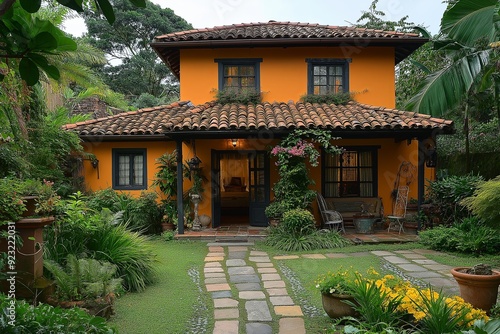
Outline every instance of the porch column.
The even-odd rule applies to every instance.
[[[178,234],[184,234],[184,223],[183,200],[183,167],[182,144],[182,140],[178,139],[176,142],[177,160],[177,203],[178,221],[177,225],[178,229]]]
[[[425,191],[424,187],[425,183],[424,184],[425,178],[425,152],[426,148],[422,139],[418,139],[418,185],[417,183],[418,188],[418,201],[417,212],[420,212],[424,199],[424,195]],[[421,227],[421,222],[419,218],[418,223],[417,231],[420,231]]]

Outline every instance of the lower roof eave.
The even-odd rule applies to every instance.
[[[147,141],[168,141],[164,134],[157,134],[153,135],[80,135],[80,138],[85,142],[114,142]]]
[[[191,130],[171,132],[165,134],[167,138],[174,140],[195,139],[229,139],[233,138],[240,139],[277,139],[282,138],[289,134],[294,129],[281,129],[277,130],[263,129],[257,130],[197,130],[193,131]],[[360,129],[354,130],[331,130],[332,136],[347,139],[387,138],[394,138],[399,140],[416,138],[423,139],[445,134],[453,134],[454,130],[428,129],[414,129],[410,130],[406,129],[392,130],[378,130]]]

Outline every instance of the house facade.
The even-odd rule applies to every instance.
[[[272,186],[278,179],[277,171],[269,152],[285,135],[298,128],[317,128],[329,131],[338,139],[335,144],[345,149],[345,154],[334,156],[323,153],[319,166],[310,170],[316,182],[315,189],[327,198],[344,197],[381,198],[387,214],[391,212],[393,190],[400,181],[410,185],[410,196],[422,200],[426,179],[434,179],[435,136],[454,132],[453,122],[395,109],[395,66],[428,40],[413,34],[311,24],[270,21],[266,23],[241,24],[179,32],[157,37],[151,45],[180,81],[180,101],[169,105],[149,108],[65,126],[80,135],[86,151],[95,155],[99,163],[85,162],[83,172],[88,190],[111,188],[137,195],[146,190],[158,191],[151,186],[157,167],[154,161],[163,154],[177,149],[179,162],[199,158],[205,179],[200,212],[211,216],[213,228],[225,224],[244,224],[267,226],[264,210],[272,199]],[[353,99],[345,104],[303,102],[301,98],[306,95],[321,95],[351,91]],[[215,95],[223,93],[253,93],[260,100],[252,103],[218,102]],[[190,183],[179,178],[179,192],[190,187]],[[400,170],[402,165],[415,167],[410,176]]]

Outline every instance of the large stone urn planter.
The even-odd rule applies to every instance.
[[[354,317],[357,316],[357,312],[355,310],[352,306],[347,304],[345,301],[349,301],[355,304],[355,300],[351,295],[337,294],[322,294],[322,301],[323,307],[325,311],[330,318],[335,319],[341,318],[346,316],[350,316]]]
[[[496,303],[498,292],[498,288],[500,284],[500,272],[493,270],[491,275],[485,275],[469,274],[465,272],[469,269],[469,267],[458,267],[451,270],[451,273],[457,282],[459,286],[461,297],[467,302],[471,304],[475,307],[483,310],[489,312],[494,304]]]

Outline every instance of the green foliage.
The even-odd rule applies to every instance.
[[[23,202],[22,197],[23,195],[20,188],[19,180],[11,178],[4,178],[0,180],[0,221],[18,221],[22,214],[26,209],[25,203]]]
[[[387,327],[393,327],[400,323],[403,313],[397,309],[400,305],[403,297],[399,296],[394,297],[390,295],[390,291],[385,290],[374,281],[372,280],[368,280],[358,275],[358,279],[353,281],[351,294],[354,298],[355,302],[347,301],[345,302],[350,305],[360,314],[360,318],[363,322],[368,324],[373,330],[378,331],[382,330]]]
[[[264,242],[267,245],[279,250],[288,252],[293,251],[307,251],[321,249],[330,249],[343,247],[351,244],[351,242],[340,235],[337,231],[330,230],[313,231],[309,234],[299,235],[290,234],[281,224],[276,227],[269,229],[268,234]]]
[[[142,291],[155,280],[155,258],[147,242],[148,238],[136,232],[132,232],[127,229],[126,225],[122,224],[116,225],[109,223],[103,225],[92,233],[87,243],[88,252],[92,258],[103,261],[108,261],[114,264],[118,267],[117,276],[123,278],[123,284],[125,289],[129,291]]]
[[[177,195],[177,151],[175,150],[171,153],[166,153],[156,159],[157,169],[153,183],[153,186],[158,186],[162,192],[167,198],[167,200]]]
[[[109,209],[104,209],[98,214],[87,206],[85,197],[81,194],[77,194],[62,202],[59,209],[62,214],[54,224],[44,229],[45,250],[44,255],[46,259],[54,261],[61,265],[65,265],[68,255],[73,254],[79,257],[86,256],[97,260],[109,262],[117,266],[117,276],[123,278],[124,288],[131,291],[143,291],[145,286],[153,282],[155,276],[154,269],[154,257],[151,253],[147,243],[148,238],[136,232],[131,232],[123,222],[121,212],[113,214]]]
[[[458,223],[454,226],[450,227],[440,226],[420,232],[419,237],[421,243],[435,250],[451,252],[458,252],[477,256],[485,254],[496,254],[500,248],[500,236],[496,230],[482,225],[477,219],[470,218],[468,219],[463,219],[461,223]]]
[[[362,11],[361,17],[357,20],[355,25],[358,27],[388,31],[409,32],[413,32],[415,24],[407,21],[408,15],[401,18],[397,21],[387,21],[383,18],[387,15],[382,11],[377,9],[378,0],[373,0],[370,6],[368,11]]]
[[[495,179],[484,182],[478,185],[474,192],[473,196],[463,199],[461,204],[466,206],[471,212],[482,220],[488,225],[496,229],[500,229],[500,210],[499,206],[500,200],[500,176],[497,176]]]
[[[218,103],[223,104],[233,104],[231,103],[238,104],[257,104],[261,102],[261,93],[250,89],[246,90],[240,90],[240,91],[233,89],[226,89],[224,90],[220,90],[216,91],[216,98]]]
[[[314,184],[314,180],[310,178],[309,171],[306,161],[313,167],[317,167],[320,154],[315,144],[320,146],[326,151],[330,153],[340,153],[342,150],[330,143],[336,138],[332,137],[330,132],[317,129],[297,129],[284,138],[281,143],[272,149],[271,155],[277,157],[276,165],[278,166],[279,178],[278,182],[274,185],[273,190],[275,197],[274,203],[266,213],[270,218],[278,218],[270,215],[279,214],[282,210],[294,208],[307,208],[316,197],[316,192],[308,187]]]
[[[19,3],[13,3],[10,9],[5,15],[1,16],[0,25],[0,29],[3,33],[0,36],[0,44],[2,44],[3,56],[4,59],[12,58],[15,65],[18,69],[21,78],[25,81],[27,85],[32,86],[38,83],[40,76],[39,72],[40,70],[50,77],[56,80],[61,76],[58,68],[48,62],[47,54],[71,50],[76,50],[77,47],[74,41],[66,36],[64,32],[55,26],[49,20],[42,20],[23,10]],[[0,76],[0,82],[4,77]],[[16,39],[11,37],[16,35]]]
[[[55,280],[57,287],[56,293],[61,300],[70,301],[93,299],[106,296],[110,293],[115,293],[121,286],[122,278],[114,278],[118,267],[108,262],[102,262],[92,259],[79,259],[74,255],[69,255],[66,261],[66,267],[65,269],[55,262],[48,260],[44,262],[45,268],[51,273]]]
[[[105,319],[100,317],[93,317],[80,308],[64,309],[44,304],[41,304],[35,307],[24,301],[8,299],[4,294],[0,294],[0,308],[5,311],[0,313],[0,325],[2,328],[2,333],[8,334],[23,333],[52,333],[56,334],[73,333],[104,334],[116,333],[115,328],[107,324]],[[14,306],[15,320],[11,322],[10,313],[11,302],[15,302]]]
[[[122,212],[121,220],[126,223],[128,228],[133,231],[137,231],[146,234],[158,234],[160,231],[160,223],[162,216],[162,210],[157,201],[157,194],[153,192],[142,192],[138,198],[134,198],[127,194],[119,194],[110,188],[94,192],[88,201],[88,207],[93,210],[99,212],[104,209],[107,209],[114,213]]]
[[[315,231],[315,220],[313,215],[308,210],[300,209],[293,209],[284,213],[281,221],[281,225],[285,232],[299,237],[304,235],[308,235]]]
[[[85,37],[91,44],[105,52],[108,59],[120,59],[119,63],[108,64],[98,69],[102,74],[107,85],[113,90],[124,94],[132,104],[138,105],[155,102],[144,95],[139,102],[138,98],[143,94],[157,98],[156,102],[177,99],[179,89],[177,80],[149,45],[155,37],[164,34],[193,29],[191,25],[168,8],[162,8],[158,5],[148,0],[144,0],[145,6],[138,8],[132,5],[130,0],[111,0],[116,19],[112,27],[101,19],[100,9],[88,7],[83,14],[88,33]]]
[[[419,326],[422,330],[423,333],[455,333],[464,328],[468,321],[467,316],[470,310],[464,306],[461,306],[457,304],[452,305],[446,302],[447,297],[442,294],[437,294],[432,291],[428,294],[418,290],[423,304],[416,303],[416,306],[420,308],[421,311],[426,313],[426,316],[419,321]]]
[[[347,92],[345,93],[333,93],[322,95],[310,94],[302,96],[301,100],[306,103],[317,103],[322,104],[324,103],[329,104],[344,105],[348,103],[348,102],[352,100],[352,93]]]
[[[162,233],[161,236],[163,240],[169,242],[167,241],[171,241],[173,240],[175,235],[173,231],[166,231]]]
[[[455,221],[458,221],[462,218],[466,217],[469,213],[465,207],[459,203],[461,200],[472,195],[477,186],[481,183],[483,177],[474,175],[461,176],[450,176],[443,179],[431,182],[428,185],[428,199],[437,209],[442,223],[451,224]]]

